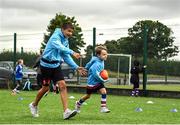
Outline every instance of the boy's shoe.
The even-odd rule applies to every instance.
[[[78,101],[76,101],[75,106],[75,110],[78,112],[76,113],[80,113],[80,105],[78,105]]]
[[[131,96],[135,96],[135,92],[134,89],[131,93]]]
[[[57,85],[56,88],[56,94],[59,94],[59,89]]]
[[[135,94],[136,97],[139,96],[139,92]]]
[[[101,112],[104,113],[109,113],[111,111],[106,107],[101,107]]]
[[[11,95],[14,96],[17,94],[17,93],[12,90],[12,91]]]
[[[70,109],[66,109],[66,110],[63,114],[63,119],[65,120],[70,118],[76,115],[77,113],[77,111],[75,110],[71,111]]]
[[[16,90],[14,89],[13,88],[12,93],[16,93]]]
[[[30,102],[29,106],[31,113],[33,117],[39,117],[38,110],[37,106],[35,106],[31,103]]]

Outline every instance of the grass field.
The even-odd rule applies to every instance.
[[[115,96],[109,95],[107,103],[109,108],[111,112],[107,114],[103,114],[99,112],[100,106],[100,95],[96,94],[92,95],[91,99],[87,101],[87,105],[83,105],[82,108],[81,113],[69,120],[62,120],[62,106],[59,100],[59,95],[55,95],[51,92],[47,97],[43,97],[40,103],[39,108],[40,118],[33,118],[30,113],[28,105],[34,98],[37,92],[37,91],[23,92],[15,96],[11,96],[10,91],[4,90],[0,90],[0,98],[1,102],[0,107],[0,123],[13,124],[17,123],[20,124],[54,124],[52,123],[61,124],[132,124],[130,123],[139,124],[169,124],[180,123],[180,99],[169,99],[153,98],[135,97]],[[74,96],[76,99],[69,99],[69,106],[72,110],[74,107],[74,103],[82,94],[73,93],[69,93],[69,96]],[[135,109],[139,107],[142,108],[143,112],[136,112]],[[175,107],[179,112],[171,112],[169,111]],[[147,104],[147,101],[151,101],[155,104]]]

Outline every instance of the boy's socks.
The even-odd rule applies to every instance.
[[[83,104],[84,100],[80,99],[77,103],[78,106],[81,106]]]
[[[133,89],[131,95],[132,96],[136,95],[135,94],[135,91]]]
[[[139,94],[139,90],[137,89],[135,89],[135,95],[138,96]]]
[[[106,94],[102,94],[101,97],[101,107],[106,107]]]

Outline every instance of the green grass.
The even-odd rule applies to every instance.
[[[0,98],[1,102],[0,107],[0,123],[9,124],[13,123],[22,124],[54,124],[52,123],[61,124],[132,124],[130,123],[139,124],[156,124],[154,123],[161,124],[171,124],[180,123],[180,100],[178,99],[168,99],[154,98],[134,97],[116,96],[108,95],[107,103],[109,108],[111,112],[107,114],[99,113],[100,105],[100,95],[96,94],[92,95],[92,97],[87,101],[87,105],[83,105],[82,108],[81,113],[69,120],[62,120],[62,105],[59,99],[59,95],[55,95],[51,92],[47,97],[43,97],[39,105],[40,118],[32,118],[28,108],[28,104],[33,100],[37,92],[37,91],[23,92],[15,96],[11,96],[10,91],[4,90],[0,90]],[[69,100],[69,106],[72,110],[76,100],[84,94],[70,93],[69,92],[69,96],[73,96],[76,98]],[[136,107],[140,107],[144,110],[141,112],[135,112]],[[176,108],[179,112],[170,112],[171,108]],[[147,104],[146,101],[153,101],[155,104]],[[18,100],[19,96],[23,98],[23,100]]]

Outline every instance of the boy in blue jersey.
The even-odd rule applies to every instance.
[[[79,101],[76,102],[75,107],[75,111],[76,109],[79,114],[80,112],[80,108],[83,103],[84,102],[88,99],[89,99],[92,93],[99,91],[101,94],[101,110],[99,110],[103,113],[108,113],[111,111],[107,108],[106,103],[106,96],[107,94],[106,89],[104,85],[105,82],[107,82],[107,80],[102,79],[100,75],[100,73],[104,68],[104,60],[108,59],[107,58],[107,51],[106,47],[102,46],[97,46],[95,50],[96,50],[96,56],[92,57],[92,59],[87,63],[85,67],[88,71],[88,75],[87,86],[86,95],[82,96]]]
[[[30,110],[33,117],[37,117],[39,116],[38,111],[38,104],[41,99],[45,93],[49,90],[50,81],[52,80],[56,85],[56,82],[59,86],[60,91],[60,95],[64,111],[63,115],[63,119],[68,119],[76,115],[77,112],[75,110],[71,111],[68,107],[67,91],[66,84],[65,82],[63,73],[61,69],[61,65],[62,61],[64,61],[68,64],[74,69],[78,71],[81,75],[85,75],[87,71],[83,68],[78,66],[73,60],[71,56],[71,55],[75,57],[76,58],[80,58],[80,54],[75,52],[69,48],[69,45],[68,38],[72,36],[74,29],[73,25],[70,23],[64,23],[61,28],[56,28],[54,32],[48,41],[41,58],[40,63],[40,67],[42,75],[42,88],[39,90],[35,100],[31,103],[29,105]]]
[[[23,60],[21,59],[20,58],[17,62],[17,64],[15,70],[15,74],[16,86],[12,91],[14,94],[19,93],[19,90],[21,86],[23,75],[22,71],[23,73]]]

